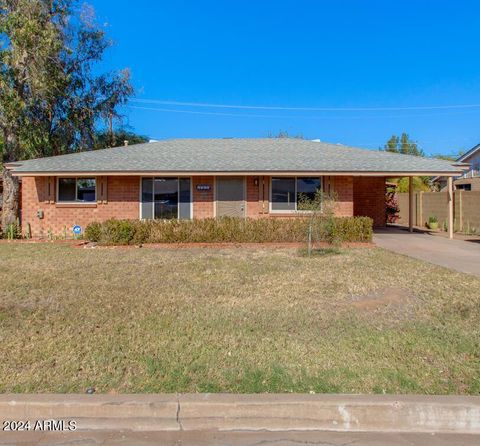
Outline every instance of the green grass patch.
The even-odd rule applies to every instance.
[[[295,249],[236,248],[224,249],[139,249],[109,248],[81,249],[47,243],[43,244],[0,244],[0,392],[84,392],[90,386],[99,392],[225,392],[248,393],[271,392],[471,394],[480,393],[480,279],[375,248],[345,249],[304,257]]]

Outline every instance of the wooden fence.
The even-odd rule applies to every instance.
[[[454,230],[469,233],[480,232],[480,191],[466,191],[458,190],[454,192]],[[438,219],[440,228],[443,228],[448,220],[447,192],[416,192],[414,195],[414,213],[413,225],[421,227],[425,227],[429,217],[435,215]],[[398,193],[398,200],[400,209],[399,220],[400,224],[408,225],[409,218],[408,215],[408,193]]]

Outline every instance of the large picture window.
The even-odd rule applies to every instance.
[[[58,202],[96,202],[96,178],[58,178]]]
[[[299,204],[304,200],[313,200],[317,191],[321,190],[321,178],[317,177],[273,177],[271,181],[271,210],[275,212],[293,212],[302,210]]]
[[[191,219],[191,201],[190,178],[183,178],[167,177],[163,178],[156,177],[152,178],[142,178],[142,188],[141,219]]]

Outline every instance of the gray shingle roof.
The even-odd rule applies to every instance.
[[[241,139],[175,139],[101,150],[84,152],[18,162],[13,171],[20,173],[44,173],[121,172],[278,172],[345,172],[360,173],[364,172],[433,173],[459,173],[460,169],[447,161],[368,150],[335,144],[296,139],[273,139],[269,138]]]

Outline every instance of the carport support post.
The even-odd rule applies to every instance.
[[[413,201],[414,197],[413,190],[413,177],[410,176],[409,179],[409,232],[413,232],[413,214],[414,210],[413,209],[414,205]]]
[[[453,227],[454,223],[453,212],[453,181],[452,177],[448,177],[447,182],[447,189],[448,211],[448,233],[449,239],[453,239],[453,232],[454,228]]]

